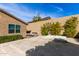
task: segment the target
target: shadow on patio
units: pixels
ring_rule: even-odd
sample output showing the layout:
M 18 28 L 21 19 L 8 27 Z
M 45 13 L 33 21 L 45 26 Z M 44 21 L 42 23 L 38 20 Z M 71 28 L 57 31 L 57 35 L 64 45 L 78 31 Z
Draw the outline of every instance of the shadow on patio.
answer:
M 52 41 L 47 43 L 46 42 L 45 46 L 36 46 L 35 49 L 31 49 L 27 51 L 26 50 L 26 54 L 29 56 L 79 56 L 79 45 L 77 45 L 70 43 L 63 41 L 65 42 Z

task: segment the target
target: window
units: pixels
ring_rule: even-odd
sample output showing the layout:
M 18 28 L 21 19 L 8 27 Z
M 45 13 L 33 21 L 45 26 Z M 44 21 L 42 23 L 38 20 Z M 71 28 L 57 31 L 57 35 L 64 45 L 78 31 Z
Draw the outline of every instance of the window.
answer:
M 13 24 L 9 24 L 8 27 L 8 32 L 10 33 L 14 33 L 15 31 L 15 25 Z
M 10 24 L 8 26 L 8 32 L 11 33 L 20 33 L 20 25 Z
M 16 25 L 16 33 L 20 33 L 20 25 Z

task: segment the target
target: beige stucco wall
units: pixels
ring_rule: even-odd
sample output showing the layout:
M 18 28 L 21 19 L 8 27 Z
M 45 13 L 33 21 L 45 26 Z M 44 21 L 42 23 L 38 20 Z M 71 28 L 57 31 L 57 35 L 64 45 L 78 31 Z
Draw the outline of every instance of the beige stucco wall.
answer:
M 56 18 L 48 20 L 40 21 L 32 23 L 29 23 L 27 27 L 27 30 L 31 30 L 33 32 L 37 32 L 40 36 L 41 34 L 41 26 L 46 23 L 51 22 L 49 23 L 56 22 L 60 22 L 62 27 L 65 23 L 71 16 L 65 16 L 67 17 L 57 18 Z M 78 17 L 78 21 L 79 19 L 79 15 L 71 15 L 74 16 Z M 78 32 L 79 30 L 79 25 L 78 23 L 77 30 Z M 63 33 L 63 30 L 62 31 Z
M 13 35 L 13 34 L 9 34 L 8 31 L 8 24 L 13 24 L 20 25 L 21 26 L 20 33 L 17 33 L 18 34 L 24 35 L 22 36 L 25 37 L 26 35 L 26 25 L 23 23 L 7 15 L 1 12 L 0 13 L 0 36 L 9 35 Z M 15 32 L 14 35 L 15 34 L 16 34 Z

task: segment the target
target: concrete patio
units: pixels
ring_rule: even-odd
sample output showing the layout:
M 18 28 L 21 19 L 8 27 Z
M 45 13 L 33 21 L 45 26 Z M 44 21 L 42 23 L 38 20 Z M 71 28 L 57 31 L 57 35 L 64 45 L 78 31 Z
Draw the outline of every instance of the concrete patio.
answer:
M 47 40 L 42 38 L 42 36 L 37 36 L 39 37 L 26 38 L 22 40 L 19 40 L 6 43 L 0 44 L 0 56 L 25 56 L 27 54 L 25 52 L 30 49 L 35 48 L 35 46 L 43 46 L 47 43 L 53 40 L 47 39 Z M 68 41 L 72 43 L 77 44 L 79 45 L 79 43 L 74 40 L 75 39 L 69 38 Z

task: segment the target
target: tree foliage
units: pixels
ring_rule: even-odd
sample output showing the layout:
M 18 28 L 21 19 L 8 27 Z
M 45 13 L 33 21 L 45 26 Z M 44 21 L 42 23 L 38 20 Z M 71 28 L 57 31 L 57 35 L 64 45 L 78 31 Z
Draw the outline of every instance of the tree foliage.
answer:
M 39 16 L 34 16 L 33 18 L 33 22 L 36 22 L 41 20 L 41 17 Z

